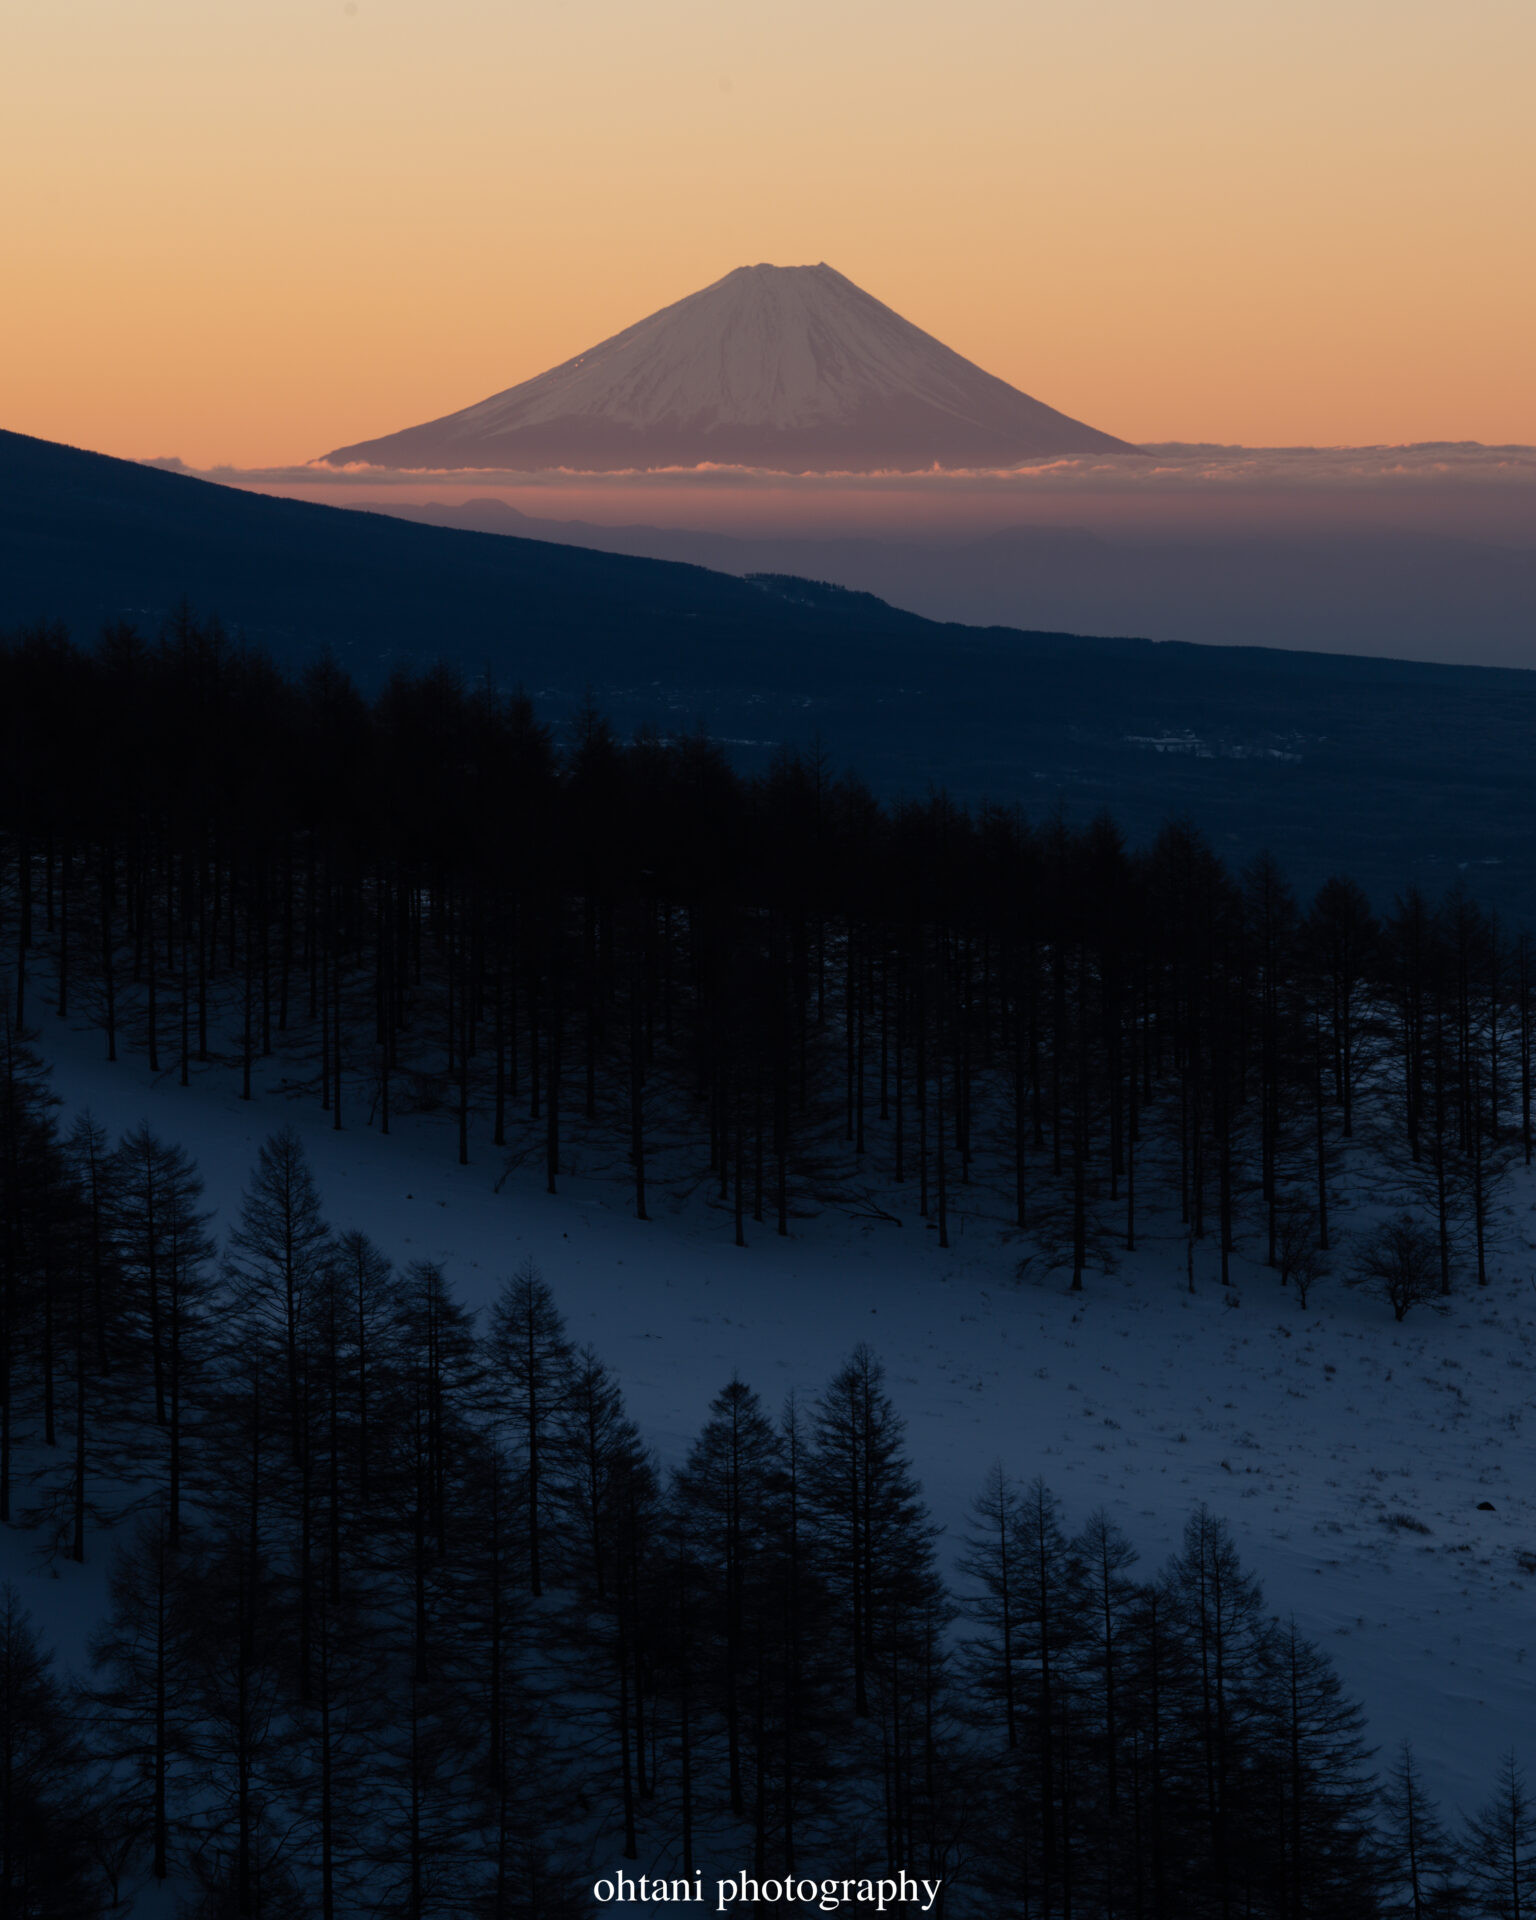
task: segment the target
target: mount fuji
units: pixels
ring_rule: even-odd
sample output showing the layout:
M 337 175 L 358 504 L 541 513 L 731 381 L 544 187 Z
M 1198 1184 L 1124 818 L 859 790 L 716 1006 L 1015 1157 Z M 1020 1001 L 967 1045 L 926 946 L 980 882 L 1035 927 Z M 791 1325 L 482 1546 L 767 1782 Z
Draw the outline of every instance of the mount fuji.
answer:
M 590 472 L 728 463 L 797 473 L 1013 466 L 1062 455 L 1136 450 L 1048 406 L 979 368 L 822 263 L 806 267 L 745 266 L 551 370 L 443 418 L 329 452 L 324 463 L 422 470 L 571 468 Z

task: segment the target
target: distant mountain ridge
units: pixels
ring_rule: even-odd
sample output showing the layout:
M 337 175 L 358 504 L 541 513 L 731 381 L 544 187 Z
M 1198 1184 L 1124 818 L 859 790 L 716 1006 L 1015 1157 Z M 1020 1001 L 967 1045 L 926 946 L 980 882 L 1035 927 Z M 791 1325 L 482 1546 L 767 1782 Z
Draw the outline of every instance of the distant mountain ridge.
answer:
M 1298 528 L 1282 521 L 1269 532 L 1210 539 L 1140 538 L 1074 525 L 1020 523 L 990 530 L 962 525 L 890 532 L 731 530 L 534 517 L 493 496 L 453 504 L 401 502 L 381 487 L 372 509 L 430 525 L 462 528 L 688 563 L 739 575 L 768 572 L 827 579 L 928 618 L 979 627 L 1026 625 L 1088 636 L 1133 633 L 1222 647 L 1233 644 L 1434 662 L 1467 654 L 1466 665 L 1536 668 L 1536 550 L 1410 529 Z
M 781 749 L 818 743 L 832 770 L 854 769 L 886 798 L 944 786 L 960 800 L 1024 806 L 1037 821 L 1057 810 L 1079 822 L 1107 808 L 1131 838 L 1144 840 L 1172 816 L 1187 815 L 1237 865 L 1267 846 L 1305 889 L 1338 870 L 1354 874 L 1382 904 L 1412 880 L 1436 897 L 1459 875 L 1519 924 L 1535 921 L 1536 672 L 934 623 L 861 593 L 496 534 L 425 526 L 374 514 L 260 495 L 0 431 L 0 632 L 58 620 L 89 640 L 106 622 L 129 620 L 151 639 L 184 598 L 296 671 L 328 652 L 371 693 L 395 670 L 444 662 L 459 673 L 525 687 L 557 728 L 590 697 L 621 732 L 702 728 L 747 769 L 767 768 Z M 0 714 L 0 779 L 27 750 L 27 715 Z
M 800 267 L 744 266 L 549 371 L 440 419 L 329 452 L 325 463 L 425 470 L 570 468 L 595 471 L 724 464 L 806 472 L 1008 467 L 1065 454 L 1135 452 L 1128 444 L 1047 406 L 966 360 L 824 263 Z

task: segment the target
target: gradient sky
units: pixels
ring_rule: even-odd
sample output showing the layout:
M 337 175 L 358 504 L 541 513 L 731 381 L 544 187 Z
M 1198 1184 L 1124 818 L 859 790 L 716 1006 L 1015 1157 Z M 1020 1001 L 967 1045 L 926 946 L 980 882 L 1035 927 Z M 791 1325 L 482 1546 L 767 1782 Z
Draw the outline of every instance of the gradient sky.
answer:
M 446 412 L 533 374 L 743 263 L 825 260 L 967 356 L 1053 405 L 1127 438 L 1330 444 L 1439 439 L 1536 442 L 1536 113 L 1536 6 L 1525 0 L 538 0 L 28 0 L 0 20 L 0 425 L 130 456 L 177 454 L 197 465 L 286 463 Z

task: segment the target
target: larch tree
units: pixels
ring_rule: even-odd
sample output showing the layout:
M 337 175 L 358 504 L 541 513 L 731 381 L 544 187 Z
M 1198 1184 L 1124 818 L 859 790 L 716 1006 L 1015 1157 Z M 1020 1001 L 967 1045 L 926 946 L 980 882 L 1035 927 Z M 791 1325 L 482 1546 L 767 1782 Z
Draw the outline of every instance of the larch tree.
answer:
M 551 1459 L 573 1380 L 573 1357 L 563 1321 L 548 1285 L 531 1259 L 525 1260 L 502 1286 L 492 1307 L 488 1336 L 490 1363 L 487 1386 L 494 1419 L 505 1420 L 509 1436 L 519 1448 L 524 1465 L 528 1580 L 532 1595 L 543 1594 L 549 1528 L 547 1490 L 551 1475 Z
M 1536 1911 L 1536 1805 L 1517 1757 L 1511 1750 L 1501 1758 L 1496 1790 L 1467 1823 L 1461 1855 L 1476 1913 L 1487 1920 L 1529 1920 Z
M 300 1354 L 305 1298 L 328 1254 L 330 1237 L 305 1149 L 297 1130 L 288 1126 L 270 1136 L 261 1146 L 255 1171 L 245 1191 L 240 1216 L 225 1242 L 227 1279 L 237 1310 L 254 1336 L 276 1340 L 282 1361 L 294 1456 L 300 1451 Z

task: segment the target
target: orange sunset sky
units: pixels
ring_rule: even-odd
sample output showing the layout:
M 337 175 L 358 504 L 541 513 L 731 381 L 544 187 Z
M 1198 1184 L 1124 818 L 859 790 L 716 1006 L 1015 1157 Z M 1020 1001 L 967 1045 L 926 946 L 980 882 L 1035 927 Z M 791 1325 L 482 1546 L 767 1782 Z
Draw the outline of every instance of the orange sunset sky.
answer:
M 1130 439 L 1334 444 L 1437 439 L 1536 442 L 1536 5 L 1524 0 L 502 0 L 27 0 L 0 21 L 0 425 L 128 456 L 179 455 L 196 465 L 285 463 L 445 412 L 525 378 L 745 262 L 825 260 L 967 356 L 1055 406 Z

